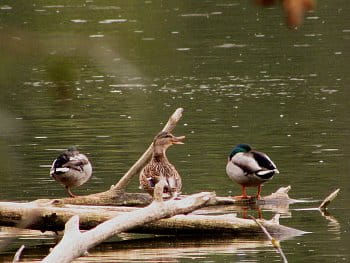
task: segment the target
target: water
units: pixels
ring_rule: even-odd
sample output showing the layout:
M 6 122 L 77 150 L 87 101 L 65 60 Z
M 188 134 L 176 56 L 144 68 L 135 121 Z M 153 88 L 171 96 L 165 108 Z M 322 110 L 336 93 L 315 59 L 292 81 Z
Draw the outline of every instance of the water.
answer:
M 291 197 L 318 201 L 337 188 L 341 187 L 341 193 L 330 207 L 331 219 L 321 216 L 319 212 L 295 209 L 315 206 L 313 203 L 293 205 L 281 220 L 282 224 L 300 229 L 311 233 L 281 243 L 290 262 L 347 262 L 350 258 L 348 247 L 349 237 L 349 127 L 349 52 L 350 26 L 348 22 L 349 4 L 345 1 L 323 1 L 318 3 L 317 10 L 308 14 L 302 27 L 297 31 L 287 30 L 279 6 L 261 9 L 243 1 L 75 1 L 2 1 L 0 5 L 1 66 L 0 107 L 0 166 L 0 200 L 31 200 L 66 196 L 64 190 L 49 178 L 48 171 L 53 159 L 69 145 L 76 145 L 89 156 L 94 168 L 93 178 L 85 185 L 75 190 L 77 194 L 95 193 L 107 189 L 116 182 L 141 154 L 175 109 L 182 106 L 186 111 L 175 132 L 176 135 L 187 135 L 186 144 L 170 148 L 168 155 L 183 177 L 185 194 L 206 190 L 215 191 L 219 195 L 239 194 L 240 188 L 231 182 L 225 174 L 226 158 L 232 147 L 239 142 L 246 142 L 269 154 L 282 173 L 264 186 L 263 193 L 268 194 L 281 186 L 292 185 Z M 135 237 L 122 237 L 123 241 L 103 244 L 94 250 L 90 257 L 78 261 L 145 262 L 186 262 L 196 260 L 202 262 L 262 262 L 279 261 L 279 256 L 265 241 L 257 240 L 178 238 L 171 239 L 154 238 L 135 241 Z M 1 255 L 4 262 L 9 261 L 15 250 L 23 243 L 28 247 L 23 256 L 28 260 L 40 260 L 55 242 L 53 235 L 24 232 Z M 135 179 L 128 188 L 130 192 L 139 190 Z M 270 218 L 274 212 L 263 211 L 264 217 Z

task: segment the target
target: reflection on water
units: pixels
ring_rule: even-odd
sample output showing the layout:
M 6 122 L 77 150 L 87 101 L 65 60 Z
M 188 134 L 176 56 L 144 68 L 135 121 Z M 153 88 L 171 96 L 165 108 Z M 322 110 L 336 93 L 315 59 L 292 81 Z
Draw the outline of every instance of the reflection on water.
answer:
M 105 262 L 180 262 L 192 260 L 212 260 L 221 256 L 231 258 L 235 261 L 248 256 L 250 261 L 248 262 L 259 262 L 259 253 L 264 252 L 270 254 L 272 258 L 279 257 L 277 256 L 269 241 L 261 239 L 241 239 L 229 237 L 176 237 L 145 237 L 135 239 L 134 235 L 121 236 L 117 238 L 118 242 L 107 242 L 91 250 L 88 257 L 82 257 L 73 262 L 92 262 L 102 260 Z M 55 240 L 55 235 L 45 235 L 35 231 L 22 231 L 16 235 L 20 236 L 16 243 L 26 243 L 26 239 L 32 239 L 35 243 L 35 247 L 27 247 L 24 255 L 23 262 L 29 262 L 38 258 L 43 258 Z M 3 258 L 10 261 L 12 255 L 10 253 Z M 44 239 L 48 245 L 40 244 Z M 3 228 L 2 231 L 10 231 Z
M 196 238 L 177 238 L 173 239 L 168 237 L 166 238 L 158 238 L 128 241 L 119 243 L 117 247 L 115 243 L 105 244 L 99 249 L 92 252 L 92 256 L 98 257 L 102 256 L 106 262 L 178 262 L 210 260 L 214 260 L 217 255 L 231 257 L 234 261 L 250 253 L 250 262 L 258 262 L 258 255 L 261 248 L 265 248 L 269 253 L 273 254 L 274 252 L 270 245 L 270 241 L 256 240 L 251 240 L 228 238 L 212 238 L 208 239 Z M 88 262 L 92 259 L 86 258 L 82 258 L 76 262 Z
M 282 242 L 288 257 L 296 261 L 339 262 L 349 261 L 350 255 L 347 249 L 349 225 L 349 133 L 350 129 L 348 100 L 350 79 L 348 74 L 350 29 L 348 23 L 349 6 L 345 1 L 322 1 L 315 12 L 307 14 L 303 27 L 296 31 L 288 31 L 285 27 L 279 7 L 261 9 L 247 2 L 209 1 L 67 1 L 36 2 L 38 1 L 6 1 L 0 4 L 1 67 L 0 72 L 0 200 L 27 200 L 65 196 L 65 191 L 48 176 L 51 163 L 61 149 L 73 144 L 87 154 L 94 167 L 94 174 L 90 181 L 76 190 L 77 194 L 87 194 L 105 190 L 115 183 L 142 153 L 172 112 L 179 106 L 185 109 L 184 116 L 174 133 L 188 136 L 185 146 L 169 150 L 169 158 L 183 176 L 183 194 L 207 190 L 222 196 L 235 195 L 241 190 L 225 175 L 226 157 L 236 143 L 245 142 L 268 153 L 282 172 L 263 187 L 263 194 L 268 194 L 281 186 L 292 185 L 291 198 L 321 201 L 332 188 L 343 188 L 339 197 L 331 207 L 332 217 L 323 217 L 317 212 L 298 211 L 294 208 L 313 207 L 304 203 L 281 207 L 262 207 L 262 217 L 269 218 L 275 213 L 281 213 L 283 224 L 313 233 Z M 270 247 L 263 245 L 257 250 L 249 249 L 232 254 L 221 253 L 223 248 L 207 245 L 215 250 L 200 258 L 208 261 L 269 262 L 278 257 Z M 178 251 L 179 256 L 170 255 L 172 260 L 188 261 L 192 258 Z M 47 253 L 33 238 L 29 243 L 38 248 L 37 256 Z M 133 180 L 128 191 L 138 191 L 137 180 Z M 155 259 L 160 251 L 147 251 L 147 257 Z M 225 246 L 238 243 L 251 243 L 225 240 Z M 257 215 L 254 207 L 247 207 L 247 213 Z M 230 207 L 227 212 L 242 213 L 238 208 Z M 195 259 L 196 253 L 189 252 Z

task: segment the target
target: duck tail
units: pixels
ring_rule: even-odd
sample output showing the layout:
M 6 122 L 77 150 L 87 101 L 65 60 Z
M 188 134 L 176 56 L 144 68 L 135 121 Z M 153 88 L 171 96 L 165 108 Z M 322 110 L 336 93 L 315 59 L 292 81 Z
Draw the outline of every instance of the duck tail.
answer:
M 256 172 L 256 175 L 261 178 L 266 180 L 272 178 L 274 174 L 278 173 L 280 172 L 276 169 L 272 170 L 261 170 Z

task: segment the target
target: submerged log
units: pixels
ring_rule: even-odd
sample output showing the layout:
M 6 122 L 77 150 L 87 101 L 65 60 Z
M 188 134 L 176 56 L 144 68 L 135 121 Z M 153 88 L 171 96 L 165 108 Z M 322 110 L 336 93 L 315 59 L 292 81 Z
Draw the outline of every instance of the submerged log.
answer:
M 68 219 L 74 215 L 79 215 L 81 218 L 81 229 L 89 229 L 97 225 L 97 222 L 102 222 L 121 213 L 132 211 L 137 207 L 117 206 L 90 206 L 91 202 L 87 202 L 88 205 L 75 205 L 67 204 L 64 199 L 40 199 L 35 201 L 26 203 L 10 202 L 0 202 L 0 225 L 7 226 L 16 226 L 25 219 L 35 214 L 37 218 L 35 221 L 31 220 L 28 228 L 44 231 L 59 231 L 63 230 L 64 226 Z M 288 210 L 288 204 L 295 200 L 289 198 L 288 193 L 291 187 L 285 187 L 279 189 L 274 193 L 258 201 L 265 206 L 284 207 Z M 230 197 L 220 197 L 214 196 L 205 206 L 218 206 L 229 205 L 228 208 L 232 208 L 232 205 L 236 205 L 249 204 L 250 200 L 236 200 Z M 104 202 L 95 197 L 98 204 Z M 222 213 L 225 211 L 225 207 L 219 207 Z M 88 196 L 80 198 L 82 200 Z M 186 196 L 181 196 L 181 198 L 186 198 Z M 126 196 L 131 194 L 124 193 Z
M 263 231 L 267 237 L 270 241 L 271 243 L 281 256 L 283 260 L 284 263 L 288 263 L 288 261 L 281 247 L 280 242 L 278 239 L 272 237 L 270 233 L 268 231 L 258 220 L 253 217 L 251 217 L 260 227 Z
M 80 229 L 84 230 L 88 230 L 95 227 L 101 223 L 114 217 L 132 212 L 141 210 L 143 208 L 129 207 L 112 207 L 69 205 L 51 202 L 36 202 L 26 203 L 0 202 L 0 225 L 7 226 L 16 226 L 20 222 L 25 219 L 25 215 L 34 211 L 38 219 L 25 227 L 31 229 L 45 231 L 62 231 L 66 222 L 74 215 L 78 215 L 80 219 Z M 164 219 L 151 223 L 142 225 L 128 231 L 136 233 L 173 234 L 220 234 L 225 233 L 236 236 L 256 234 L 262 234 L 261 230 L 252 219 L 241 219 L 232 214 L 215 216 L 201 215 L 189 214 L 191 215 L 181 215 L 170 218 Z M 273 235 L 285 237 L 293 236 L 302 234 L 304 232 L 280 225 L 278 221 L 262 221 L 264 225 L 269 231 Z M 183 200 L 176 200 L 173 202 L 180 202 Z
M 45 200 L 39 200 L 27 203 L 9 202 L 0 202 L 0 225 L 5 226 L 14 226 L 43 231 L 60 231 L 64 229 L 64 225 L 72 216 L 77 215 L 80 217 L 80 228 L 86 230 L 90 229 L 107 220 L 119 215 L 138 210 L 141 208 L 133 207 L 87 206 L 65 204 L 59 201 Z M 257 226 L 252 220 L 238 218 L 231 214 L 218 216 L 217 214 L 229 212 L 225 208 L 232 208 L 232 206 L 207 206 L 215 202 L 216 197 L 214 196 L 205 205 L 205 209 L 197 210 L 194 214 L 166 219 L 151 223 L 134 229 L 129 231 L 143 233 L 167 234 L 172 233 L 178 234 L 193 233 L 211 234 L 216 233 L 228 233 L 232 235 L 240 236 L 255 233 L 262 233 Z M 281 225 L 277 222 L 273 222 L 272 224 L 266 227 L 272 235 L 292 236 L 301 234 L 300 231 L 287 228 Z M 279 197 L 282 191 L 277 191 Z M 282 192 L 287 191 L 289 187 L 283 190 Z M 330 202 L 330 197 L 325 198 Z M 215 216 L 210 216 L 210 214 L 216 214 Z M 36 219 L 32 220 L 34 214 Z M 275 203 L 274 207 L 279 207 Z M 269 195 L 274 197 L 275 194 Z M 270 204 L 265 203 L 265 206 Z M 319 208 L 314 209 L 319 210 Z
M 12 263 L 20 262 L 20 258 L 23 251 L 25 247 L 23 244 L 17 251 L 14 256 Z
M 255 220 L 239 218 L 234 214 L 227 214 L 223 215 L 178 215 L 168 219 L 164 219 L 142 226 L 138 227 L 133 230 L 137 233 L 170 234 L 168 233 L 177 234 L 215 235 L 227 235 L 243 237 L 254 236 L 264 236 L 264 234 L 259 226 L 258 227 L 254 221 Z M 307 233 L 306 232 L 279 224 L 278 216 L 270 220 L 260 219 L 260 223 L 265 226 L 274 237 L 280 239 L 286 239 Z

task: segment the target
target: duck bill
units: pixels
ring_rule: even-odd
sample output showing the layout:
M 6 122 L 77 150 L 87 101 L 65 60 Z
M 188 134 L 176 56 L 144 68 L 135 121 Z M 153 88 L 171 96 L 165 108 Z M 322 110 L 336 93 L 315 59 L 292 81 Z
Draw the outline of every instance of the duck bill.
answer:
M 173 137 L 172 139 L 172 143 L 175 144 L 184 144 L 183 140 L 185 139 L 185 136 L 180 136 L 178 137 Z

